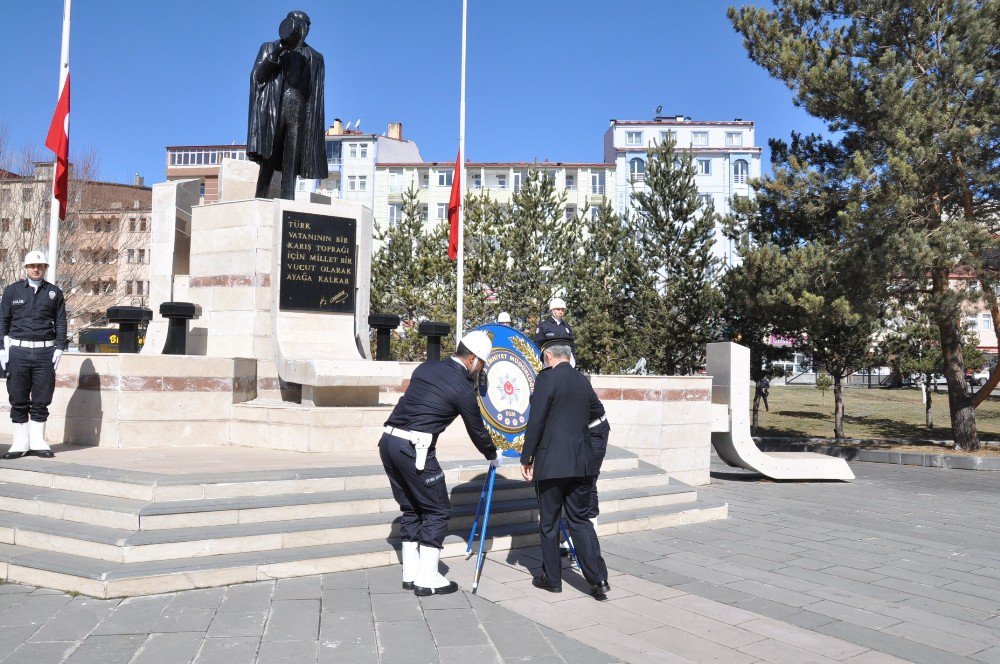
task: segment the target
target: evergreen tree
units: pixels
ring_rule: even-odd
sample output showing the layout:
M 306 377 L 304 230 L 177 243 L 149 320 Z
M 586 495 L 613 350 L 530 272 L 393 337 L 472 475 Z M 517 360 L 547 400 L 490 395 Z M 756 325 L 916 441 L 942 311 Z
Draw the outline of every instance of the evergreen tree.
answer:
M 448 223 L 437 223 L 428 228 L 424 221 L 417 190 L 412 185 L 402 195 L 402 218 L 395 224 L 374 230 L 380 245 L 372 260 L 372 312 L 399 315 L 402 320 L 402 332 L 392 338 L 393 357 L 405 361 L 422 360 L 426 353 L 426 341 L 416 333 L 420 322 L 430 320 L 450 323 L 454 330 L 454 316 L 455 269 L 447 257 Z
M 571 221 L 580 224 L 579 247 L 571 253 L 577 257 L 567 268 L 569 290 L 573 295 L 573 303 L 578 367 L 592 373 L 622 373 L 634 367 L 641 356 L 636 352 L 645 346 L 636 322 L 642 317 L 637 305 L 637 296 L 646 273 L 637 237 L 624 218 L 615 213 L 609 201 L 603 200 L 597 215 Z
M 773 9 L 750 7 L 728 10 L 734 26 L 742 36 L 750 57 L 793 90 L 795 103 L 825 122 L 838 137 L 828 141 L 813 140 L 812 150 L 800 150 L 784 179 L 775 177 L 773 191 L 784 185 L 804 192 L 800 182 L 823 173 L 848 200 L 842 217 L 824 216 L 817 226 L 806 213 L 793 216 L 804 224 L 800 229 L 780 227 L 792 237 L 823 234 L 832 222 L 846 241 L 870 249 L 866 264 L 870 274 L 881 275 L 887 282 L 884 290 L 924 312 L 936 327 L 948 389 L 953 438 L 959 447 L 975 451 L 979 446 L 974 409 L 996 385 L 997 375 L 973 397 L 967 393 L 961 321 L 968 295 L 955 287 L 951 277 L 959 268 L 973 269 L 973 278 L 989 281 L 988 266 L 998 247 L 996 228 L 1000 156 L 1000 57 L 1000 0 L 775 0 Z M 789 198 L 788 206 L 809 207 L 809 200 Z M 1000 313 L 994 305 L 994 328 Z
M 505 310 L 505 304 L 499 300 L 497 293 L 503 289 L 506 269 L 506 257 L 500 250 L 500 237 L 503 231 L 503 207 L 483 190 L 480 194 L 467 193 L 465 200 L 464 227 L 464 285 L 463 316 L 465 320 L 465 329 L 471 329 L 481 324 L 493 322 L 500 311 Z M 520 329 L 525 323 L 512 314 L 512 324 Z
M 633 193 L 634 223 L 639 235 L 646 272 L 645 282 L 637 298 L 646 315 L 641 325 L 646 341 L 644 351 L 651 372 L 670 374 L 691 374 L 703 364 L 706 344 L 718 338 L 720 297 L 717 285 L 718 259 L 713 256 L 712 249 L 717 216 L 711 203 L 704 203 L 699 199 L 692 153 L 677 154 L 673 139 L 669 139 L 648 149 L 645 183 L 647 187 Z

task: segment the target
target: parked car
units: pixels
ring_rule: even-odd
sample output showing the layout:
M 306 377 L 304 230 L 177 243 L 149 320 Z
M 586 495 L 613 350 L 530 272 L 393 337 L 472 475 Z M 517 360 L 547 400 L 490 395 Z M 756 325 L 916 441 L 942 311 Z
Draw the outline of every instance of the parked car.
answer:
M 971 385 L 978 387 L 984 385 L 989 380 L 991 373 L 989 368 L 985 368 L 977 372 L 973 373 L 967 377 Z

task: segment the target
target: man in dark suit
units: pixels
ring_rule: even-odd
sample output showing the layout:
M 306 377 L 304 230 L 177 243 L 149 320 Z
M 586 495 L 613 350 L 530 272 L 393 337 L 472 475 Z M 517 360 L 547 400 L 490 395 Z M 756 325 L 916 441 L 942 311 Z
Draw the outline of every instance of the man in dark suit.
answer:
M 604 408 L 587 379 L 570 365 L 571 350 L 569 345 L 554 343 L 543 349 L 543 361 L 546 366 L 538 376 L 530 403 L 530 411 L 521 458 L 521 472 L 525 480 L 536 482 L 540 517 L 540 534 L 543 562 L 542 574 L 532 580 L 534 586 L 552 592 L 561 592 L 561 566 L 559 550 L 559 519 L 562 511 L 575 546 L 578 562 L 595 598 L 603 600 L 609 590 L 607 570 L 593 524 L 589 519 L 593 481 L 601 462 L 590 441 L 589 424 L 597 417 L 604 417 Z

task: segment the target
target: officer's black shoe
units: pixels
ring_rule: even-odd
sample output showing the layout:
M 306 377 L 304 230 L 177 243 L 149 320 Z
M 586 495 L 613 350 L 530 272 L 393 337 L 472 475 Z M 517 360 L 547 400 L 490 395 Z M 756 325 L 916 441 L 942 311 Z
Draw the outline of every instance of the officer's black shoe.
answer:
M 450 594 L 456 592 L 459 588 L 458 584 L 452 580 L 447 586 L 436 588 L 427 588 L 418 586 L 414 586 L 414 595 L 422 597 L 436 595 Z
M 538 576 L 533 578 L 532 583 L 534 587 L 554 593 L 561 593 L 562 590 L 561 586 L 551 586 L 544 577 Z
M 16 459 L 26 455 L 28 452 L 7 452 L 2 455 L 2 459 L 7 460 Z
M 610 585 L 605 581 L 600 583 L 593 585 L 591 591 L 592 596 L 599 601 L 603 601 L 607 599 L 606 593 L 611 590 Z
M 414 582 L 409 582 L 403 581 L 401 585 L 402 589 L 405 590 L 414 590 L 415 586 Z
M 24 454 L 29 455 L 37 456 L 41 458 L 54 458 L 55 455 L 53 451 L 49 450 L 30 450 Z

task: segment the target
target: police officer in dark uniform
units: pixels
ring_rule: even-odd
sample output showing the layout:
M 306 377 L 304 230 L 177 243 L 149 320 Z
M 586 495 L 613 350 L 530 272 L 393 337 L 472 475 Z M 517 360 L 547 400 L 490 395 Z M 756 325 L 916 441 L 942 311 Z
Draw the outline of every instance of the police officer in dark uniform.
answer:
M 534 341 L 540 348 L 548 342 L 558 339 L 567 343 L 571 348 L 575 348 L 575 338 L 571 326 L 565 321 L 566 307 L 565 301 L 561 298 L 555 297 L 548 304 L 550 316 L 544 320 L 537 326 Z
M 478 406 L 472 380 L 482 368 L 492 349 L 492 343 L 486 332 L 474 331 L 463 337 L 454 356 L 444 360 L 424 362 L 414 370 L 408 387 L 386 422 L 379 444 L 380 455 L 395 498 L 401 509 L 400 532 L 402 541 L 403 589 L 413 589 L 417 596 L 452 593 L 458 589 L 457 583 L 448 581 L 438 570 L 440 553 L 448 527 L 451 507 L 443 471 L 434 454 L 437 437 L 458 415 L 462 417 L 471 440 L 492 465 L 499 466 L 501 459 L 484 426 Z
M 604 409 L 588 380 L 569 364 L 571 350 L 567 344 L 554 343 L 546 346 L 543 352 L 543 362 L 548 368 L 539 373 L 530 402 L 530 414 L 521 455 L 521 473 L 526 480 L 536 482 L 540 519 L 540 535 L 543 564 L 541 575 L 533 579 L 533 586 L 553 592 L 561 592 L 561 569 L 559 549 L 559 519 L 562 512 L 574 544 L 580 568 L 596 599 L 603 600 L 610 589 L 607 570 L 593 524 L 589 519 L 593 481 L 600 464 L 599 456 L 591 445 L 589 427 L 594 413 L 604 414 Z
M 54 455 L 45 440 L 45 424 L 55 385 L 55 370 L 67 345 L 67 327 L 64 295 L 59 288 L 43 280 L 49 263 L 41 251 L 31 251 L 24 257 L 26 279 L 11 284 L 4 289 L 0 302 L 0 363 L 8 373 L 7 386 L 11 408 L 12 432 L 12 445 L 3 458 L 12 460 L 29 454 L 51 459 Z

